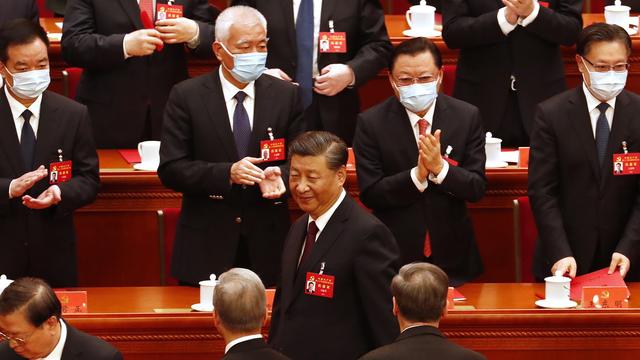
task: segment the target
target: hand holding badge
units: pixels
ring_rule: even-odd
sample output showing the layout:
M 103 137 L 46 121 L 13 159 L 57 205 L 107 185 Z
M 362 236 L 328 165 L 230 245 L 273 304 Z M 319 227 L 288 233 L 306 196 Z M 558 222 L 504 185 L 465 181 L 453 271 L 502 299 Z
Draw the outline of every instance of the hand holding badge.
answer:
M 173 1 L 169 1 L 169 4 L 157 4 L 156 10 L 157 18 L 155 25 L 155 29 L 159 31 L 164 42 L 169 44 L 184 43 L 191 41 L 198 35 L 198 24 L 193 20 L 183 17 L 183 5 L 172 5 Z

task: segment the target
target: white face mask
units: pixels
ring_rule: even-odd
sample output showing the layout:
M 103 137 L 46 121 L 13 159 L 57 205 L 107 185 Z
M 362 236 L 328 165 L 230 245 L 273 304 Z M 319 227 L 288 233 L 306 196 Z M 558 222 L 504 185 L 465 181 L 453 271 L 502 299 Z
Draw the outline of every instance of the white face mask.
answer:
M 608 101 L 617 96 L 625 87 L 628 74 L 627 69 L 623 72 L 616 72 L 612 70 L 605 72 L 596 72 L 589 71 L 585 63 L 585 67 L 589 73 L 590 83 L 589 89 L 596 95 L 599 97 L 599 100 Z M 584 65 L 584 58 L 583 63 Z
M 233 57 L 234 65 L 232 69 L 227 69 L 235 79 L 242 83 L 248 83 L 255 80 L 260 77 L 262 73 L 266 70 L 265 66 L 267 58 L 267 52 L 257 52 L 238 54 L 234 54 L 229 51 L 224 44 L 220 43 L 223 49 Z M 222 65 L 226 67 L 222 61 Z
M 7 85 L 12 91 L 14 93 L 21 98 L 26 99 L 34 99 L 41 95 L 48 87 L 50 83 L 50 76 L 49 69 L 34 70 L 12 74 L 5 66 L 6 72 L 13 78 L 13 86 L 10 86 L 7 81 Z
M 422 83 L 415 83 L 411 85 L 403 86 L 398 87 L 392 80 L 393 86 L 398 90 L 399 100 L 405 108 L 415 113 L 418 113 L 429 108 L 438 96 L 437 86 L 438 84 L 438 79 L 437 79 L 428 83 L 420 84 Z

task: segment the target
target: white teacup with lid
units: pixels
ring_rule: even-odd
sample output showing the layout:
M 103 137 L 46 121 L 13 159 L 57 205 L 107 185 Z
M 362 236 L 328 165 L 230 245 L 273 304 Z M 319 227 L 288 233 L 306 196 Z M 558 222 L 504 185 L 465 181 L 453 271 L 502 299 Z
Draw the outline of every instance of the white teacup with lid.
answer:
M 215 290 L 215 286 L 217 285 L 216 274 L 211 274 L 209 280 L 204 280 L 199 282 L 200 288 L 200 303 L 191 305 L 193 310 L 200 311 L 213 311 L 213 298 Z
M 411 6 L 406 13 L 406 20 L 411 29 L 410 30 L 410 35 L 412 34 L 416 36 L 433 36 L 439 34 L 435 34 L 435 7 L 426 4 L 426 0 L 421 0 L 419 5 Z
M 622 5 L 620 0 L 616 0 L 614 5 L 605 6 L 604 11 L 605 20 L 607 24 L 613 24 L 618 25 L 622 27 L 628 31 L 630 22 L 630 7 L 628 6 Z
M 563 272 L 557 271 L 553 276 L 545 277 L 545 299 L 536 301 L 536 305 L 547 308 L 567 308 L 574 307 L 578 304 L 574 301 L 570 300 L 570 288 L 571 278 L 563 276 Z
M 486 163 L 486 167 L 489 168 L 506 167 L 508 164 L 501 159 L 501 147 L 502 139 L 493 136 L 492 132 L 487 132 L 486 135 L 485 143 Z
M 6 275 L 5 274 L 1 274 L 3 275 L 0 275 L 0 294 L 2 294 L 2 293 L 6 287 L 7 287 L 14 281 L 9 279 L 8 279 Z

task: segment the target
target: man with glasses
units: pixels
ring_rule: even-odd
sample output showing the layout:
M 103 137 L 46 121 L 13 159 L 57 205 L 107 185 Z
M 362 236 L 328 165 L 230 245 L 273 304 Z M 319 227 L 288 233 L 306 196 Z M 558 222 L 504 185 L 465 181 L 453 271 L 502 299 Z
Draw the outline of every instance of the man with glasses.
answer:
M 640 111 L 640 97 L 624 90 L 629 66 L 628 59 L 631 53 L 631 41 L 626 31 L 619 26 L 597 23 L 585 28 L 578 39 L 576 61 L 583 78 L 583 85 L 558 95 L 540 104 L 536 112 L 531 144 L 529 167 L 529 194 L 539 234 L 534 261 L 534 274 L 539 279 L 558 272 L 572 277 L 608 267 L 610 274 L 619 269 L 620 274 L 633 282 L 638 280 L 639 269 L 632 266 L 638 258 L 640 247 L 640 184 L 638 175 L 614 173 L 614 161 L 640 151 L 640 123 L 635 119 Z
M 436 264 L 448 273 L 452 284 L 457 285 L 470 280 L 482 272 L 482 263 L 465 203 L 478 201 L 484 194 L 486 185 L 484 139 L 479 110 L 474 106 L 438 93 L 442 79 L 442 60 L 438 48 L 427 38 L 415 38 L 402 43 L 396 48 L 391 61 L 389 79 L 396 95 L 370 109 L 359 116 L 354 144 L 361 201 L 392 230 L 400 248 L 403 264 L 425 260 Z
M 119 360 L 123 357 L 118 350 L 102 340 L 75 329 L 64 321 L 61 317 L 61 304 L 53 290 L 42 280 L 35 278 L 20 278 L 7 287 L 0 296 L 0 360 L 27 359 L 64 360 L 70 359 Z

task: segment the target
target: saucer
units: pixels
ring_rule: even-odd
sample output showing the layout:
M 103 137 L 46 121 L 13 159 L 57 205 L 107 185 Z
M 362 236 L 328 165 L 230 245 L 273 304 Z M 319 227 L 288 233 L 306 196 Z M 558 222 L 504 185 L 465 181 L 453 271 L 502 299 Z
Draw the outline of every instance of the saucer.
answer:
M 572 308 L 577 306 L 577 303 L 575 301 L 569 300 L 566 302 L 559 303 L 559 302 L 548 301 L 547 299 L 543 299 L 535 301 L 535 304 L 540 307 L 552 309 L 559 309 Z
M 425 32 L 412 29 L 408 29 L 403 31 L 403 35 L 411 37 L 426 37 L 430 38 L 435 37 L 439 37 L 441 36 L 441 32 L 436 30 L 428 31 Z
M 212 312 L 214 308 L 212 304 L 205 304 L 198 303 L 191 305 L 191 309 L 201 312 Z
M 487 161 L 485 165 L 486 168 L 504 168 L 508 166 L 508 163 L 504 161 Z
M 625 28 L 625 29 L 630 36 L 638 34 L 638 28 Z
M 158 163 L 137 163 L 133 165 L 133 167 L 134 169 L 144 171 L 157 171 L 157 169 L 159 165 Z

